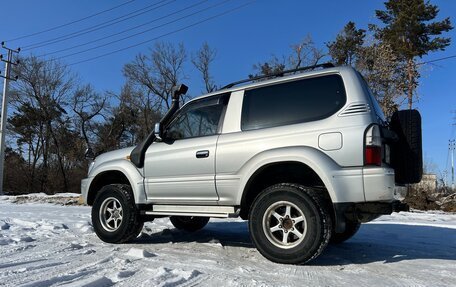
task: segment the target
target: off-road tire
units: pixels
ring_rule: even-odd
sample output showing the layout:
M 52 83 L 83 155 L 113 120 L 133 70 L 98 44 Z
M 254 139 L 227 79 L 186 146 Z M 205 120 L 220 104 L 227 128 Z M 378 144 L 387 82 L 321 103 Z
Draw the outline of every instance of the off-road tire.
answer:
M 353 221 L 348 221 L 347 219 L 346 224 L 345 231 L 341 233 L 336 233 L 333 231 L 330 241 L 330 243 L 334 244 L 338 244 L 343 242 L 349 239 L 355 235 L 359 229 L 361 225 L 361 223 Z
M 393 131 L 397 134 L 398 139 L 391 147 L 391 163 L 395 170 L 395 182 L 399 184 L 408 184 L 417 183 L 421 181 L 423 169 L 422 154 L 422 143 L 421 120 L 421 116 L 417 110 L 396 111 L 392 116 L 390 126 Z
M 194 232 L 199 230 L 205 227 L 209 221 L 210 218 L 208 217 L 185 216 L 171 216 L 170 219 L 171 222 L 175 228 L 189 232 Z
M 296 184 L 288 183 L 279 183 L 271 186 L 265 189 L 259 194 L 255 200 L 249 214 L 249 228 L 251 237 L 254 244 L 260 253 L 268 259 L 274 262 L 288 264 L 304 264 L 318 257 L 328 244 L 331 236 L 332 226 L 331 215 L 329 209 L 328 201 L 324 198 L 322 191 Z M 305 219 L 301 224 L 301 228 L 306 227 L 305 234 L 303 230 L 301 237 L 289 246 L 279 246 L 280 242 L 274 243 L 273 235 L 280 238 L 290 231 L 289 236 L 297 237 L 292 229 L 272 232 L 270 225 L 264 226 L 265 218 L 273 218 L 268 216 L 271 212 L 271 207 L 278 206 L 280 210 L 280 204 L 285 204 L 285 208 L 288 203 L 294 206 L 296 214 L 303 214 Z M 300 228 L 297 223 L 293 220 L 293 228 Z M 294 219 L 298 222 L 297 217 L 289 216 L 289 218 Z M 268 234 L 268 227 L 271 232 Z
M 140 233 L 143 227 L 144 222 L 141 220 L 139 212 L 136 206 L 131 188 L 129 185 L 121 184 L 111 184 L 103 187 L 98 193 L 94 201 L 92 209 L 92 223 L 97 236 L 103 241 L 109 243 L 122 243 L 130 241 L 136 238 Z M 116 230 L 110 231 L 103 227 L 102 218 L 100 211 L 103 203 L 112 198 L 116 199 L 120 203 L 123 213 L 121 222 Z

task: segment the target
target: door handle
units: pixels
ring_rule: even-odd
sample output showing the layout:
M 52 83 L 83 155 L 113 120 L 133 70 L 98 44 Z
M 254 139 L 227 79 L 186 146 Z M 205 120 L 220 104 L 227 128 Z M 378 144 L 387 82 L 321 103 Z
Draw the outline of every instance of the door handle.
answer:
M 209 155 L 209 151 L 207 150 L 203 150 L 201 151 L 197 151 L 196 154 L 196 158 L 207 158 Z

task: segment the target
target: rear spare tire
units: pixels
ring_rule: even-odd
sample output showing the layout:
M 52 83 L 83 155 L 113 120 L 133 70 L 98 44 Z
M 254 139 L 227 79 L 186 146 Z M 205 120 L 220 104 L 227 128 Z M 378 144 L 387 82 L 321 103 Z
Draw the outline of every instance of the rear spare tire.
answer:
M 417 110 L 405 110 L 395 112 L 392 116 L 390 124 L 391 129 L 397 134 L 398 140 L 391 145 L 391 163 L 395 170 L 395 181 L 399 184 L 406 184 L 417 183 L 421 181 L 423 168 L 422 157 L 422 145 L 421 122 L 421 116 Z

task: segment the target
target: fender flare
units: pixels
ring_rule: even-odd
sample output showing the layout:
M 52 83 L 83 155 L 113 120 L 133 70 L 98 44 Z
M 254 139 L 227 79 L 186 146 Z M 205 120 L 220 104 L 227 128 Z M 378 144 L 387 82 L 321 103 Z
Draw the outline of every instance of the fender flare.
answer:
M 296 146 L 290 147 L 278 148 L 264 151 L 256 155 L 243 165 L 239 172 L 242 175 L 237 196 L 236 202 L 241 204 L 245 190 L 249 181 L 256 172 L 263 167 L 270 164 L 284 162 L 297 162 L 305 164 L 319 176 L 326 188 L 333 203 L 344 201 L 344 196 L 337 192 L 335 186 L 337 183 L 335 180 L 336 173 L 341 170 L 341 167 L 326 154 L 314 148 L 306 146 Z M 361 184 L 361 194 L 357 196 L 360 200 L 364 201 L 364 191 Z
M 129 161 L 124 159 L 111 160 L 113 161 L 104 162 L 99 165 L 95 166 L 93 170 L 90 171 L 90 180 L 87 184 L 87 199 L 93 182 L 97 177 L 104 173 L 112 171 L 117 171 L 122 173 L 128 180 L 132 189 L 136 205 L 137 204 L 147 203 L 147 198 L 144 186 L 144 180 L 143 176 L 139 170 Z

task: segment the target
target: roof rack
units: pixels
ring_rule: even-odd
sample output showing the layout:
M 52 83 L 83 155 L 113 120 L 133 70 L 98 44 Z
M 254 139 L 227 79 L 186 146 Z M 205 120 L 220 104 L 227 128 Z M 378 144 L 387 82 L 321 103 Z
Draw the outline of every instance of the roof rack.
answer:
M 239 84 L 251 82 L 256 81 L 262 79 L 268 78 L 281 77 L 285 75 L 290 73 L 308 70 L 312 70 L 316 68 L 329 68 L 334 67 L 336 66 L 332 63 L 328 62 L 329 63 L 324 63 L 310 66 L 302 67 L 294 69 L 287 70 L 280 72 L 274 73 L 272 74 L 259 76 L 246 79 L 230 83 L 230 84 L 226 85 L 220 89 L 219 90 L 227 89 Z

